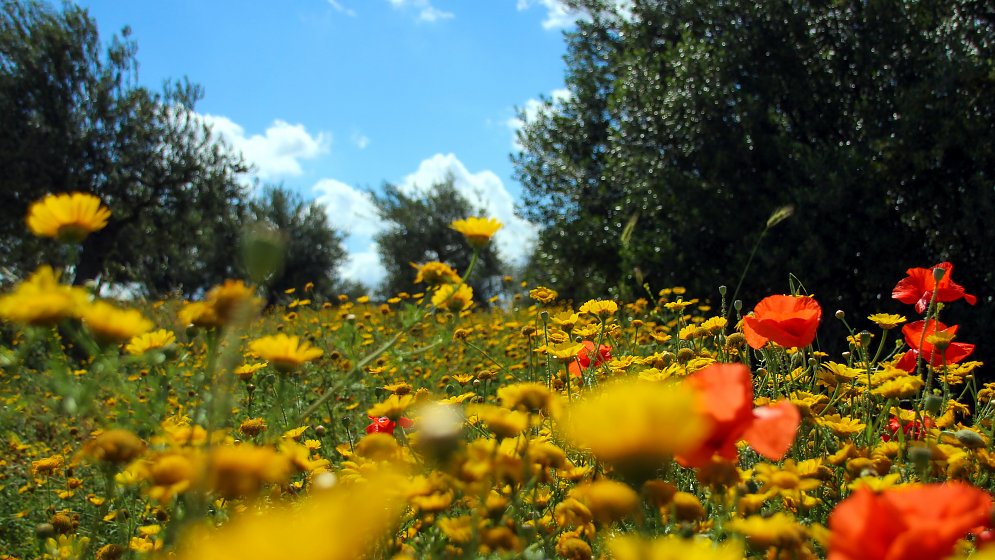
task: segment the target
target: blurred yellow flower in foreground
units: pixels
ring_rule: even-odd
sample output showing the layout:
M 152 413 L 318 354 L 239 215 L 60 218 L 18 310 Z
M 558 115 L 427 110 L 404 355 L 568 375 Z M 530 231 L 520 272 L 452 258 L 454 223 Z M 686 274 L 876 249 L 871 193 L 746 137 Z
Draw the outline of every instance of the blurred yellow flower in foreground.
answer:
M 120 309 L 106 302 L 98 301 L 83 308 L 80 314 L 82 321 L 87 328 L 98 340 L 109 343 L 119 343 L 148 332 L 155 325 L 137 310 L 131 309 Z
M 80 242 L 89 234 L 105 227 L 111 214 L 107 208 L 101 205 L 99 198 L 90 194 L 76 192 L 47 196 L 31 205 L 27 218 L 27 225 L 33 234 L 40 237 L 51 237 L 67 242 Z
M 0 297 L 0 318 L 8 321 L 37 326 L 51 326 L 66 318 L 77 316 L 79 311 L 87 302 L 89 296 L 84 289 L 59 283 L 57 275 L 50 266 L 45 265 L 40 267 L 26 280 L 17 285 L 11 293 Z
M 294 506 L 270 509 L 263 515 L 246 513 L 216 530 L 202 526 L 185 534 L 179 546 L 176 558 L 182 560 L 209 558 L 213 560 L 268 560 L 276 558 L 287 558 L 297 560 L 350 560 L 363 557 L 372 546 L 386 536 L 396 524 L 400 510 L 400 501 L 391 489 L 397 485 L 372 481 L 361 484 L 338 484 L 327 490 L 317 492 Z
M 708 418 L 699 410 L 694 392 L 682 385 L 625 381 L 609 384 L 603 389 L 575 403 L 567 409 L 561 426 L 564 433 L 576 446 L 588 449 L 598 458 L 612 465 L 623 475 L 636 478 L 651 478 L 655 471 L 669 462 L 673 456 L 697 448 L 708 434 L 710 426 Z
M 454 230 L 464 235 L 468 242 L 473 246 L 479 248 L 487 245 L 493 235 L 502 227 L 502 223 L 493 218 L 470 217 L 462 220 L 456 220 L 449 226 Z
M 313 347 L 306 341 L 302 342 L 298 336 L 291 336 L 282 333 L 272 336 L 266 336 L 250 342 L 249 350 L 268 362 L 282 372 L 290 372 L 306 362 L 312 361 L 322 356 L 323 350 Z
M 608 544 L 613 560 L 741 560 L 744 556 L 744 551 L 741 545 L 732 541 L 717 544 L 708 539 L 685 539 L 673 536 L 661 537 L 649 540 L 633 536 L 625 536 L 612 539 Z

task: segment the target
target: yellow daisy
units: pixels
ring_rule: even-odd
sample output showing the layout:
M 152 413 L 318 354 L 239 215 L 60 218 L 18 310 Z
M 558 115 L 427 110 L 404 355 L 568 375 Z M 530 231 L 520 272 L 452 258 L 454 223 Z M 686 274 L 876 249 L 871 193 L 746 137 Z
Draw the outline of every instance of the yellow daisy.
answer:
M 452 312 L 456 312 L 468 310 L 473 304 L 473 290 L 467 284 L 460 284 L 458 287 L 451 284 L 446 284 L 436 290 L 432 297 L 432 304 L 437 307 L 447 309 Z
M 45 265 L 41 267 L 26 280 L 17 285 L 11 293 L 0 297 L 0 318 L 8 321 L 36 326 L 51 326 L 64 319 L 77 316 L 80 308 L 86 305 L 89 296 L 84 289 L 60 284 L 57 275 L 50 266 Z
M 453 221 L 450 227 L 454 230 L 464 235 L 468 242 L 473 246 L 479 249 L 487 244 L 491 238 L 502 225 L 499 221 L 493 218 L 470 217 L 466 219 Z
M 174 345 L 176 339 L 173 332 L 164 329 L 160 329 L 155 331 L 138 335 L 132 338 L 125 348 L 126 352 L 133 355 L 140 355 L 151 350 L 164 349 Z
M 249 350 L 268 362 L 282 372 L 290 372 L 305 363 L 316 359 L 323 355 L 323 350 L 313 347 L 306 341 L 302 342 L 298 336 L 291 336 L 282 333 L 272 336 L 266 336 L 250 342 Z
M 105 227 L 111 214 L 107 208 L 101 205 L 99 198 L 90 194 L 76 192 L 47 196 L 31 205 L 27 218 L 27 225 L 33 234 L 40 237 L 50 237 L 67 242 L 80 242 L 89 234 Z
M 117 343 L 131 339 L 147 332 L 155 325 L 138 311 L 133 309 L 120 309 L 104 301 L 97 301 L 83 308 L 80 314 L 81 319 L 87 328 L 98 340 L 108 343 Z

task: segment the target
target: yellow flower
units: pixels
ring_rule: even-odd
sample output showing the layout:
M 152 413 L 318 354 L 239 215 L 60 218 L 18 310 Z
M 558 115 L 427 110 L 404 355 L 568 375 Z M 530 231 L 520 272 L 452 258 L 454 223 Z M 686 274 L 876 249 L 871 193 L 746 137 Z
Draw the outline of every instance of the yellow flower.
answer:
M 49 195 L 31 205 L 27 218 L 28 227 L 34 235 L 41 237 L 52 237 L 64 242 L 79 243 L 89 234 L 105 227 L 111 214 L 107 208 L 101 205 L 99 198 L 86 193 L 75 192 L 66 194 Z
M 164 329 L 159 330 L 143 334 L 133 337 L 125 347 L 126 352 L 133 355 L 140 355 L 151 350 L 164 349 L 173 346 L 176 340 L 174 333 Z
M 177 316 L 181 324 L 186 325 L 192 325 L 204 328 L 214 328 L 222 325 L 213 307 L 208 302 L 187 302 Z
M 432 261 L 420 265 L 414 263 L 410 263 L 417 271 L 416 277 L 414 283 L 418 284 L 423 282 L 431 286 L 435 285 L 451 283 L 459 283 L 461 279 L 455 270 L 447 264 L 436 261 Z
M 286 457 L 269 447 L 259 447 L 244 443 L 238 446 L 221 446 L 213 448 L 208 464 L 208 486 L 221 497 L 228 499 L 255 496 L 267 482 L 271 484 L 285 482 L 290 474 L 290 464 Z
M 515 411 L 493 405 L 480 404 L 469 407 L 467 412 L 470 417 L 476 416 L 487 428 L 491 432 L 499 439 L 511 438 L 520 435 L 528 426 L 529 417 L 526 413 Z
M 762 549 L 773 547 L 781 549 L 795 549 L 801 546 L 807 538 L 805 528 L 801 525 L 790 515 L 783 512 L 778 512 L 768 517 L 754 515 L 744 518 L 733 518 L 726 527 L 730 530 L 744 535 L 750 544 Z
M 558 297 L 558 293 L 554 290 L 543 286 L 540 286 L 533 289 L 529 292 L 529 296 L 536 301 L 543 304 L 548 304 L 555 300 Z
M 527 383 L 523 382 L 498 388 L 497 395 L 501 402 L 502 406 L 512 410 L 519 410 L 527 412 L 536 412 L 543 411 L 549 413 L 551 408 L 555 406 L 556 400 L 554 395 L 543 383 Z
M 647 540 L 640 537 L 630 536 L 622 536 L 611 539 L 608 544 L 613 560 L 741 560 L 744 556 L 744 551 L 738 543 L 731 541 L 716 543 L 709 539 L 686 539 L 674 536 L 658 537 L 652 540 Z
M 432 297 L 432 304 L 438 308 L 445 308 L 452 312 L 456 312 L 468 310 L 473 304 L 473 290 L 467 284 L 460 284 L 458 287 L 452 284 L 445 284 L 435 291 Z
M 618 305 L 616 302 L 609 300 L 589 300 L 579 307 L 579 313 L 584 314 L 592 314 L 603 320 L 615 314 L 618 310 Z
M 593 482 L 588 482 L 577 486 L 570 490 L 569 495 L 584 504 L 590 511 L 594 520 L 604 524 L 609 524 L 624 518 L 636 510 L 640 502 L 639 496 L 632 488 L 625 484 L 610 480 L 603 479 Z
M 84 307 L 80 314 L 82 321 L 89 331 L 99 340 L 109 343 L 123 342 L 147 332 L 155 325 L 138 311 L 133 309 L 121 309 L 100 300 Z
M 207 293 L 205 300 L 213 309 L 215 315 L 222 324 L 228 324 L 234 321 L 245 320 L 261 306 L 261 301 L 256 295 L 255 289 L 247 285 L 243 281 L 227 279 L 223 284 L 215 286 Z
M 118 465 L 128 463 L 142 455 L 145 450 L 145 443 L 132 432 L 122 429 L 112 429 L 98 434 L 83 445 L 82 454 L 95 460 Z
M 249 437 L 254 437 L 265 431 L 267 428 L 267 424 L 263 418 L 259 417 L 255 418 L 250 418 L 243 421 L 239 427 L 239 431 L 243 434 Z
M 571 405 L 568 409 L 562 425 L 563 433 L 578 447 L 589 449 L 598 458 L 613 465 L 621 472 L 635 476 L 648 476 L 666 464 L 674 455 L 683 453 L 697 447 L 708 434 L 709 422 L 698 409 L 696 397 L 691 390 L 680 385 L 625 381 L 610 384 L 601 390 Z
M 585 348 L 584 344 L 567 341 L 559 344 L 551 345 L 547 345 L 545 348 L 546 352 L 561 362 L 570 362 L 574 360 L 581 350 Z
M 466 219 L 453 221 L 450 228 L 464 235 L 468 242 L 474 247 L 480 248 L 488 244 L 491 238 L 502 225 L 499 221 L 493 218 L 470 217 Z
M 368 410 L 367 415 L 373 417 L 387 417 L 394 421 L 398 420 L 412 403 L 414 399 L 413 395 L 406 395 L 400 396 L 396 394 L 391 394 L 384 402 L 376 404 Z
M 871 321 L 884 330 L 889 330 L 893 329 L 907 321 L 906 317 L 896 314 L 875 313 L 867 317 Z
M 349 560 L 366 557 L 366 553 L 395 527 L 400 511 L 401 503 L 391 492 L 392 485 L 371 482 L 364 484 L 338 484 L 327 490 L 319 491 L 291 506 L 273 508 L 264 515 L 247 514 L 239 516 L 217 529 L 208 529 L 202 526 L 186 533 L 178 548 L 176 560 L 209 559 L 216 560 L 267 560 L 277 558 L 288 558 L 298 560 Z
M 257 363 L 249 363 L 243 364 L 235 368 L 232 372 L 235 376 L 244 381 L 251 379 L 256 372 L 266 367 L 269 363 L 263 362 Z
M 819 425 L 828 428 L 840 437 L 846 437 L 860 433 L 866 428 L 866 425 L 850 417 L 842 417 L 838 414 L 815 417 L 815 422 Z
M 924 383 L 920 376 L 916 375 L 905 375 L 886 381 L 872 390 L 872 394 L 888 398 L 895 398 L 902 399 L 911 397 L 918 394 Z
M 17 285 L 11 293 L 0 297 L 0 318 L 9 321 L 36 326 L 51 326 L 64 319 L 77 316 L 81 307 L 86 304 L 89 296 L 86 291 L 81 288 L 60 284 L 54 270 L 49 266 L 45 265 L 40 267 L 26 280 Z
M 249 345 L 249 350 L 268 362 L 284 373 L 290 372 L 307 362 L 315 360 L 324 354 L 322 350 L 311 346 L 308 342 L 300 340 L 298 336 L 289 336 L 282 333 L 271 336 L 266 336 L 252 341 Z
M 31 475 L 46 474 L 51 474 L 62 467 L 65 462 L 63 455 L 53 455 L 49 457 L 33 461 L 31 465 Z

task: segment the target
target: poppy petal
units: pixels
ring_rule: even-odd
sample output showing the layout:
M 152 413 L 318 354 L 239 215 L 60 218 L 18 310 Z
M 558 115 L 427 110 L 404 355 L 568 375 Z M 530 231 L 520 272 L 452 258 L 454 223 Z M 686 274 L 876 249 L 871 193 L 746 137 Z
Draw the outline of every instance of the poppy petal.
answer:
M 743 438 L 757 453 L 771 460 L 781 460 L 793 444 L 801 419 L 800 412 L 790 401 L 782 400 L 773 405 L 755 408 L 753 412 L 754 419 L 751 425 L 744 434 Z

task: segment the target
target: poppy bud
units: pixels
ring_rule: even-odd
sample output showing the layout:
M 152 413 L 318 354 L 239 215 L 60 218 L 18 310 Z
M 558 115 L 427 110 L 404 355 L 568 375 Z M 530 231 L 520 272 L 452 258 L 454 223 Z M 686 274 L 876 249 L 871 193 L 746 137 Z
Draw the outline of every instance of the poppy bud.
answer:
M 733 305 L 734 309 L 738 312 L 742 311 L 743 304 L 742 300 L 736 299 L 738 300 L 734 300 Z
M 725 285 L 721 285 L 717 288 L 719 292 L 722 297 L 725 297 L 727 292 L 727 288 Z
M 845 312 L 842 310 L 837 310 L 835 313 L 835 317 L 839 320 L 843 320 L 845 317 Z
M 920 446 L 910 447 L 908 452 L 909 458 L 919 471 L 925 471 L 928 467 L 933 454 L 929 447 Z
M 942 405 L 942 397 L 939 395 L 931 394 L 924 397 L 924 410 L 928 412 L 930 415 L 935 416 L 939 413 L 939 411 Z
M 968 429 L 962 429 L 955 432 L 954 435 L 959 442 L 967 448 L 974 449 L 985 447 L 985 443 L 982 437 L 975 431 Z

